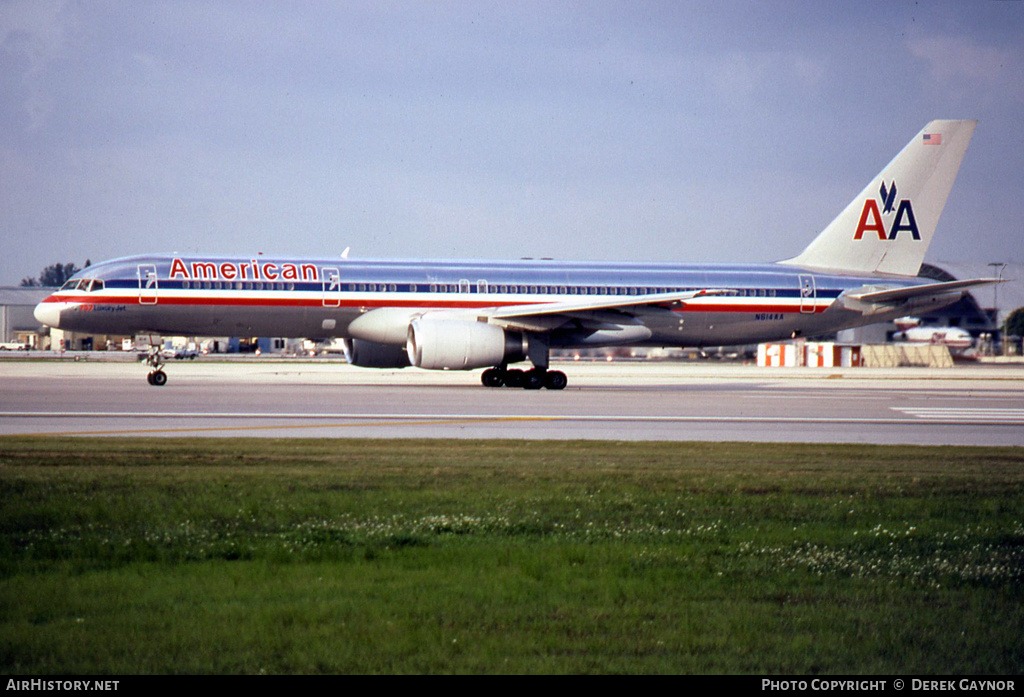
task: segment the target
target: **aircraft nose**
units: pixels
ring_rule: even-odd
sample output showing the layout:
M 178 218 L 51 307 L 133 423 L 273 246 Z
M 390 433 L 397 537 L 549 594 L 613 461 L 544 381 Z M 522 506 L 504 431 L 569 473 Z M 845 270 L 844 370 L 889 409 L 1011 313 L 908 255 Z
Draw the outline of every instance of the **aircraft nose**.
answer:
M 44 301 L 36 306 L 33 314 L 37 321 L 50 327 L 55 328 L 59 328 L 61 303 L 47 302 Z

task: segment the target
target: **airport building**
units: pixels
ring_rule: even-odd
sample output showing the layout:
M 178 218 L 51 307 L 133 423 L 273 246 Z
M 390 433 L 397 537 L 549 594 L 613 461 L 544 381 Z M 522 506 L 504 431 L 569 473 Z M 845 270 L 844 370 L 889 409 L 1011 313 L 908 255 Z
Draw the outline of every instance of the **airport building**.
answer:
M 33 315 L 34 307 L 55 289 L 49 288 L 27 287 L 0 287 L 0 345 L 9 350 L 14 349 L 19 345 L 29 348 L 43 348 L 41 340 L 46 332 Z
M 1024 264 L 1009 263 L 943 262 L 939 264 L 923 263 L 919 276 L 940 281 L 948 281 L 971 278 L 1002 278 L 1005 282 L 973 290 L 958 303 L 929 313 L 921 318 L 922 324 L 959 327 L 976 336 L 982 333 L 996 331 L 1014 310 L 1024 306 Z

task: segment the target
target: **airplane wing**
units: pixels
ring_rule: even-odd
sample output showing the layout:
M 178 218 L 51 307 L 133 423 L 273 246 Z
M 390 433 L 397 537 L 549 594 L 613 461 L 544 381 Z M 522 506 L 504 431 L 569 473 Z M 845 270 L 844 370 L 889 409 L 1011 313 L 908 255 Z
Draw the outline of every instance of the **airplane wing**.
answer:
M 692 291 L 659 293 L 632 296 L 616 296 L 598 299 L 591 296 L 581 299 L 569 301 L 510 306 L 480 311 L 476 314 L 493 324 L 530 331 L 549 331 L 572 320 L 580 320 L 602 325 L 633 323 L 635 315 L 646 309 L 658 309 L 669 310 L 683 305 L 696 298 L 711 296 L 736 294 L 735 290 L 713 289 L 700 289 Z

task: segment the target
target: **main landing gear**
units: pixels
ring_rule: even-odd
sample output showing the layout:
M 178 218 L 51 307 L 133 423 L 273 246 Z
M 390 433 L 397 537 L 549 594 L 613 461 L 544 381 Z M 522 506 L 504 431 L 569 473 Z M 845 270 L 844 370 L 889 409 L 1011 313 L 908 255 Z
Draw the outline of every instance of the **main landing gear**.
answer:
M 153 386 L 162 386 L 166 384 L 167 380 L 167 376 L 163 369 L 163 359 L 158 348 L 151 347 L 145 359 L 146 364 L 154 368 L 147 374 L 147 382 Z
M 482 384 L 487 387 L 518 387 L 535 390 L 543 387 L 552 390 L 563 390 L 567 385 L 567 377 L 563 372 L 537 368 L 525 371 L 518 369 L 508 369 L 502 366 L 488 369 L 484 371 L 481 377 Z

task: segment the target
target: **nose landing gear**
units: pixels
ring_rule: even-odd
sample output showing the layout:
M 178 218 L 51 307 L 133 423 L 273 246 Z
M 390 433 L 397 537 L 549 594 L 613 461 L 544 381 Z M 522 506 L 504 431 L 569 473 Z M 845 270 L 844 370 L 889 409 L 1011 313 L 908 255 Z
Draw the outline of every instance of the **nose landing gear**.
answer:
M 162 386 L 166 384 L 167 380 L 167 376 L 163 369 L 164 362 L 159 349 L 151 346 L 145 360 L 146 364 L 153 368 L 147 375 L 147 382 L 153 386 Z

